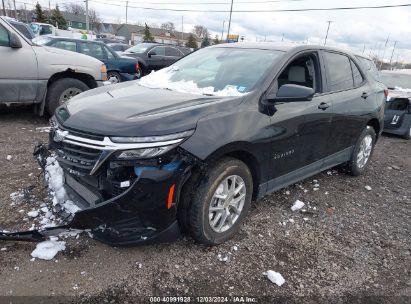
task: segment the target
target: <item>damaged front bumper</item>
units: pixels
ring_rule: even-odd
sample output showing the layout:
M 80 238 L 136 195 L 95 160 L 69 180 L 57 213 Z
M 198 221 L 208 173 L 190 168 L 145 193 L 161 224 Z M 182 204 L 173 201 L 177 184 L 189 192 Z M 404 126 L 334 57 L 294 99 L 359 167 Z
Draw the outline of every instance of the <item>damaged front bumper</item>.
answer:
M 121 246 L 170 242 L 178 239 L 181 235 L 177 219 L 177 207 L 181 189 L 184 183 L 191 174 L 191 165 L 187 157 L 175 152 L 180 159 L 178 168 L 170 168 L 166 166 L 152 167 L 148 170 L 139 170 L 134 180 L 128 180 L 121 192 L 117 192 L 105 183 L 104 191 L 110 194 L 101 195 L 95 188 L 83 181 L 91 176 L 77 176 L 75 172 L 61 163 L 64 173 L 64 188 L 68 198 L 81 209 L 72 215 L 67 215 L 62 225 L 39 230 L 9 233 L 10 232 L 0 232 L 0 240 L 41 241 L 52 235 L 57 235 L 61 232 L 74 229 L 79 230 L 90 230 L 96 239 L 113 246 Z M 44 170 L 46 164 L 46 159 L 50 154 L 49 150 L 43 145 L 39 145 L 34 152 Z M 101 180 L 101 177 L 95 177 L 96 180 Z M 101 167 L 100 171 L 108 170 Z M 56 147 L 52 147 L 54 152 Z

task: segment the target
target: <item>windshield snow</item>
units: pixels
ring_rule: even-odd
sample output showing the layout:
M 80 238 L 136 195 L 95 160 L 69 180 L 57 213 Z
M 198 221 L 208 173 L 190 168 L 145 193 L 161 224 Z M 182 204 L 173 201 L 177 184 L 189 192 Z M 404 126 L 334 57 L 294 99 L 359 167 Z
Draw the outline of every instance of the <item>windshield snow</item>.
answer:
M 152 73 L 140 79 L 139 84 L 146 87 L 167 89 L 180 92 L 205 95 L 226 96 L 240 96 L 252 91 L 261 78 L 270 70 L 276 59 L 283 53 L 279 51 L 252 49 L 225 48 L 206 48 L 191 54 L 185 57 L 169 67 Z

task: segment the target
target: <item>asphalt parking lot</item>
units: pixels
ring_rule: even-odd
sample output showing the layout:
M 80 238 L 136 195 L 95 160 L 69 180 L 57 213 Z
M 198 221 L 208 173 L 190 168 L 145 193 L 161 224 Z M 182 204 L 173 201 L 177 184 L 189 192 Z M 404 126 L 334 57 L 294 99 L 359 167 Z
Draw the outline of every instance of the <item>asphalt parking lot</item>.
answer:
M 84 233 L 78 238 L 67 238 L 66 249 L 51 261 L 31 260 L 30 254 L 35 247 L 34 243 L 0 242 L 0 296 L 69 296 L 72 302 L 134 302 L 142 296 L 256 296 L 259 303 L 272 302 L 274 298 L 284 302 L 296 302 L 352 303 L 356 300 L 378 299 L 378 303 L 411 303 L 411 141 L 384 135 L 378 143 L 366 175 L 354 178 L 339 169 L 325 172 L 282 190 L 255 203 L 240 232 L 235 238 L 220 246 L 206 247 L 196 244 L 189 238 L 170 244 L 128 248 L 113 248 L 97 242 Z M 35 117 L 27 108 L 0 108 L 0 223 L 0 228 L 9 230 L 28 229 L 33 225 L 33 219 L 27 219 L 27 212 L 48 200 L 40 171 L 31 154 L 35 141 L 47 141 L 47 119 Z M 279 272 L 286 282 L 280 287 L 270 282 L 262 273 L 270 269 Z M 290 208 L 298 198 L 307 205 L 302 211 L 292 212 Z M 14 205 L 10 193 L 25 193 L 20 202 Z

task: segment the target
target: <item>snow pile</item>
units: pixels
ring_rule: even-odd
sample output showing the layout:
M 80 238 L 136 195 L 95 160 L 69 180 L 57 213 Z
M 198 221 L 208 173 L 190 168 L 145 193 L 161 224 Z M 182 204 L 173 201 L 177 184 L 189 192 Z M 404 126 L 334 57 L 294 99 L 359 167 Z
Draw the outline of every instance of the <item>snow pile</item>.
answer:
M 245 94 L 240 92 L 239 93 L 236 86 L 231 86 L 227 85 L 223 90 L 218 91 L 214 91 L 214 87 L 209 87 L 199 88 L 192 80 L 188 81 L 183 80 L 177 81 L 172 81 L 171 78 L 175 71 L 179 71 L 177 66 L 171 66 L 173 67 L 166 68 L 150 74 L 141 78 L 139 82 L 138 81 L 139 85 L 150 88 L 159 89 L 168 89 L 174 91 L 185 93 L 194 94 L 204 95 L 225 96 L 241 96 Z
M 51 260 L 56 256 L 59 251 L 65 250 L 65 242 L 63 241 L 57 241 L 57 238 L 51 238 L 49 241 L 45 241 L 37 244 L 36 248 L 31 254 L 32 258 L 37 258 L 45 260 Z
M 267 277 L 271 282 L 276 284 L 278 286 L 282 286 L 285 282 L 285 280 L 281 274 L 277 272 L 270 270 L 266 271 L 268 272 L 262 273 L 267 276 Z
M 64 174 L 63 170 L 58 163 L 55 157 L 51 156 L 46 159 L 45 178 L 47 182 L 53 198 L 52 197 L 53 206 L 59 205 L 66 211 L 72 215 L 81 209 L 75 205 L 71 200 L 68 200 L 67 194 L 64 188 Z
M 34 218 L 35 218 L 39 215 L 39 211 L 38 210 L 34 210 L 29 212 L 28 211 L 27 216 Z
M 296 200 L 292 207 L 291 208 L 292 211 L 297 211 L 304 207 L 305 205 L 305 203 L 299 200 Z

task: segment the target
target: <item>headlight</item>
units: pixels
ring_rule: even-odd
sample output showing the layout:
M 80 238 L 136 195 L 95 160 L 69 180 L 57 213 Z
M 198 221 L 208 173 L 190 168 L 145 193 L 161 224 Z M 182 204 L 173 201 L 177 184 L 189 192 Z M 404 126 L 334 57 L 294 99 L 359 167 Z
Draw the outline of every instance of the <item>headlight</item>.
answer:
M 194 133 L 194 130 L 188 130 L 190 131 L 186 131 L 172 134 L 159 136 L 137 137 L 113 137 L 109 138 L 115 143 L 149 143 L 164 142 L 178 140 L 182 140 L 190 136 Z
M 156 157 L 161 155 L 171 150 L 177 146 L 178 145 L 168 145 L 170 146 L 157 147 L 140 149 L 130 150 L 119 152 L 116 158 L 122 160 L 143 159 Z

